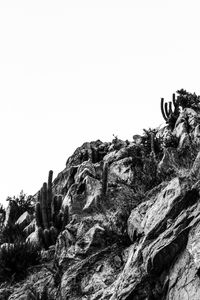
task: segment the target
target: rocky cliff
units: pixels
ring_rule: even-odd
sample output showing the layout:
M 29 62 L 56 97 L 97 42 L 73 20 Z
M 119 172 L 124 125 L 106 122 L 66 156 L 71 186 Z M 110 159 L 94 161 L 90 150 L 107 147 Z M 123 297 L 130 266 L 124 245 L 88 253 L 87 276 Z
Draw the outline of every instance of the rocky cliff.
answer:
M 173 98 L 175 110 L 170 103 L 169 108 L 161 102 L 166 124 L 162 129 L 146 130 L 142 136 L 134 136 L 133 142 L 123 141 L 116 138 L 111 143 L 104 143 L 98 140 L 94 142 L 84 144 L 76 150 L 72 156 L 68 158 L 65 169 L 54 179 L 52 187 L 53 194 L 62 196 L 62 210 L 68 209 L 69 217 L 67 224 L 60 232 L 54 245 L 42 251 L 42 263 L 30 270 L 25 280 L 18 283 L 3 284 L 1 291 L 2 299 L 41 299 L 45 288 L 45 299 L 94 300 L 100 299 L 105 300 L 169 299 L 173 300 L 200 299 L 200 156 L 199 152 L 200 142 L 200 114 L 199 97 L 180 91 L 177 100 Z M 32 231 L 32 237 L 28 236 L 31 243 L 37 242 L 37 229 L 35 224 Z M 32 292 L 33 287 L 37 295 Z M 30 219 L 29 224 L 34 221 Z

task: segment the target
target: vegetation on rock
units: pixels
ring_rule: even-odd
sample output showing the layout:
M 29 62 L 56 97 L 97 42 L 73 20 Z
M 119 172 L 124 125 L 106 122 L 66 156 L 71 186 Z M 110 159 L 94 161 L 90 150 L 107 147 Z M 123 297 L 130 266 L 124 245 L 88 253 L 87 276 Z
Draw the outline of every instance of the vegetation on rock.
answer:
M 85 143 L 75 150 L 74 154 L 68 158 L 65 168 L 53 182 L 53 171 L 49 172 L 48 180 L 36 195 L 37 199 L 20 194 L 18 198 L 9 198 L 9 204 L 14 203 L 10 212 L 10 219 L 7 212 L 6 220 L 10 220 L 6 226 L 2 224 L 0 231 L 0 281 L 12 281 L 12 299 L 20 299 L 18 292 L 20 290 L 31 299 L 41 300 L 46 299 L 111 299 L 184 299 L 184 295 L 191 295 L 191 299 L 197 300 L 196 292 L 200 293 L 199 286 L 199 271 L 200 267 L 199 252 L 200 187 L 199 183 L 200 169 L 200 97 L 182 89 L 173 94 L 172 101 L 167 103 L 161 100 L 161 111 L 166 123 L 165 127 L 145 130 L 142 135 L 135 135 L 133 141 L 123 141 L 116 136 L 110 143 L 104 143 L 98 140 L 90 143 Z M 35 266 L 34 271 L 29 278 L 29 284 L 22 282 L 23 287 L 13 288 L 13 282 L 26 276 L 30 271 L 30 266 Z M 27 212 L 35 218 L 30 222 L 18 223 L 18 216 Z M 27 225 L 34 228 L 32 243 L 25 242 L 27 235 Z M 41 249 L 35 248 L 37 233 Z M 30 283 L 31 277 L 35 280 L 32 288 Z
M 39 249 L 30 244 L 26 242 L 14 242 L 16 243 L 11 243 L 2 245 L 0 249 L 0 282 L 6 281 L 10 281 L 10 280 L 14 281 L 23 279 L 26 275 L 29 267 L 35 265 L 39 263 L 41 258 Z
M 25 241 L 26 236 L 25 232 L 21 229 L 20 225 L 11 223 L 5 226 L 1 229 L 0 236 L 0 245 L 4 243 L 12 243 Z
M 200 110 L 200 96 L 198 96 L 194 93 L 195 94 L 188 93 L 186 90 L 182 89 L 177 91 L 177 99 L 175 94 L 172 95 L 172 101 L 171 101 L 164 103 L 164 98 L 161 98 L 161 112 L 164 119 L 171 129 L 173 130 L 180 113 L 180 108 L 184 109 L 187 108 L 191 108 L 198 111 Z M 174 107 L 174 111 L 172 108 L 172 103 Z

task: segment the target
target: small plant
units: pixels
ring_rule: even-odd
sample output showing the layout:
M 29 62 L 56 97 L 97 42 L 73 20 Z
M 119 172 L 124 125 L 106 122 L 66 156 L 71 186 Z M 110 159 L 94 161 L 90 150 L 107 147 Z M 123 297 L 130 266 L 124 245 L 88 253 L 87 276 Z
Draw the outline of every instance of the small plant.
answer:
M 0 282 L 9 281 L 12 279 L 14 281 L 18 281 L 22 279 L 26 276 L 28 268 L 39 263 L 41 258 L 39 249 L 36 247 L 27 242 L 16 242 L 16 243 L 3 246 L 1 246 L 0 251 Z
M 148 130 L 144 129 L 143 130 L 143 134 L 141 137 L 141 145 L 142 149 L 141 149 L 145 156 L 152 154 L 156 157 L 159 156 L 159 158 L 162 154 L 163 149 L 162 148 L 162 141 L 160 137 L 159 139 L 156 135 L 158 131 L 157 129 L 153 129 L 149 128 Z
M 113 146 L 113 150 L 119 150 L 124 146 L 124 142 L 116 136 L 113 134 L 114 139 L 112 141 Z

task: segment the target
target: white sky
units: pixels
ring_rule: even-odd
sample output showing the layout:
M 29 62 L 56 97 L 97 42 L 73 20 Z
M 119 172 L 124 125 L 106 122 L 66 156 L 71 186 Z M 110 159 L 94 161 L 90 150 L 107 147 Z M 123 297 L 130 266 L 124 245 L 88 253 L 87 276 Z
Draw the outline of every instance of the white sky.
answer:
M 47 179 L 48 171 L 53 168 L 55 175 L 62 170 L 69 155 L 84 142 L 99 139 L 106 141 L 112 140 L 114 134 L 123 139 L 131 139 L 134 134 L 141 133 L 142 128 L 155 127 L 163 122 L 160 110 L 160 96 L 171 101 L 171 94 L 181 88 L 200 94 L 199 72 L 200 68 L 200 1 L 159 0 L 115 1 L 107 0 L 55 1 L 33 0 L 19 1 L 0 0 L 0 165 L 0 202 L 4 203 L 5 197 L 18 194 L 22 188 L 27 194 L 34 194 Z

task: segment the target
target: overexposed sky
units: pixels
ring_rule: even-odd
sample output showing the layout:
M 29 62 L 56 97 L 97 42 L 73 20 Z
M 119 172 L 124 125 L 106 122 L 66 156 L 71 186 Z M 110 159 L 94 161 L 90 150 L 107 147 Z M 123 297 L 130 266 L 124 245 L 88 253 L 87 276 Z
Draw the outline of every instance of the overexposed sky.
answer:
M 160 0 L 120 1 L 116 0 L 44 1 L 31 0 L 19 1 L 0 0 L 0 170 L 0 202 L 4 203 L 7 196 L 17 195 L 22 188 L 27 194 L 34 194 L 47 179 L 48 171 L 52 169 L 55 175 L 62 170 L 69 155 L 84 142 L 99 139 L 106 141 L 112 140 L 114 134 L 123 139 L 131 140 L 133 135 L 141 132 L 143 128 L 156 127 L 163 122 L 160 110 L 160 96 L 171 101 L 171 94 L 181 88 L 200 94 L 199 74 L 200 70 L 200 1 Z

